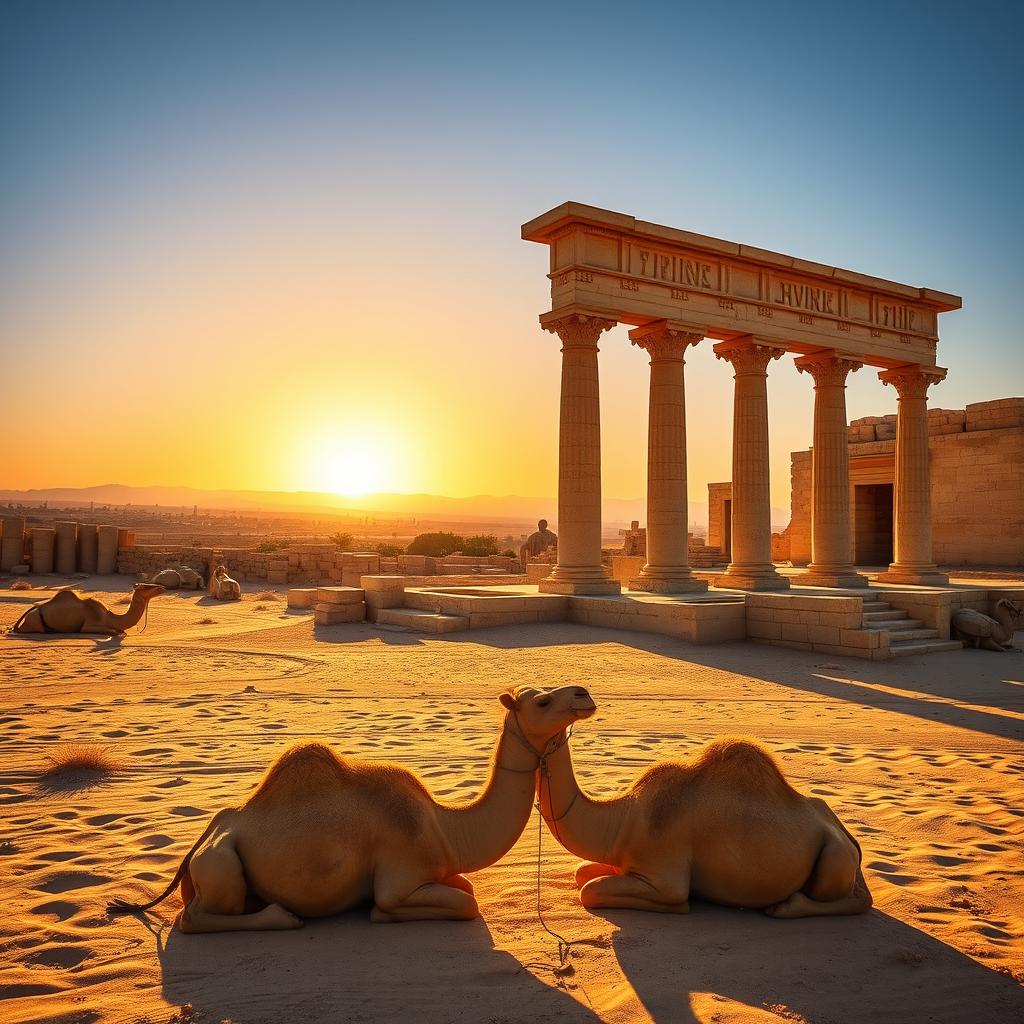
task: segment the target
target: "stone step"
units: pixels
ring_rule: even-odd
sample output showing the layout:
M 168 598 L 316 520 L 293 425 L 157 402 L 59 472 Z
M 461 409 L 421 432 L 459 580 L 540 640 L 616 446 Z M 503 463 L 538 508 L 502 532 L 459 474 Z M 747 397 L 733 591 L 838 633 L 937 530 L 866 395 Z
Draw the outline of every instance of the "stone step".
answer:
M 894 621 L 909 618 L 909 613 L 905 611 L 897 609 L 891 609 L 884 611 L 867 611 L 863 613 L 863 617 L 865 624 L 887 621 Z
M 918 628 L 914 628 L 885 630 L 889 636 L 890 647 L 894 644 L 909 642 L 917 640 L 934 639 L 939 638 L 939 630 L 924 627 L 919 623 Z
M 388 625 L 399 626 L 415 631 L 439 634 L 469 629 L 469 618 L 465 616 L 441 614 L 419 609 L 398 607 L 394 608 L 378 609 L 376 622 Z
M 890 656 L 895 657 L 901 657 L 922 654 L 938 653 L 948 651 L 958 650 L 962 648 L 962 644 L 958 641 L 930 640 L 932 641 L 916 641 L 904 643 L 890 643 Z
M 921 629 L 924 625 L 921 620 L 911 619 L 905 619 L 874 621 L 864 624 L 863 628 L 869 631 L 873 631 L 877 632 L 882 631 L 901 635 L 905 632 Z
M 879 600 L 870 601 L 866 600 L 862 602 L 863 611 L 867 612 L 888 611 L 893 607 L 887 602 Z

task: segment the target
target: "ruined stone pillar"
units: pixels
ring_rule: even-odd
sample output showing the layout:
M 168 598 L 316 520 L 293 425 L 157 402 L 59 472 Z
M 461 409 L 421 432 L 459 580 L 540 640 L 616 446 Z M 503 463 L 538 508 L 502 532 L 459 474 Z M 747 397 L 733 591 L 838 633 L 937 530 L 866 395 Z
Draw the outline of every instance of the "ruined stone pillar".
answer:
M 731 562 L 715 585 L 745 590 L 778 590 L 789 588 L 789 581 L 775 570 L 771 556 L 771 532 L 767 392 L 767 366 L 771 360 L 780 358 L 786 349 L 751 336 L 718 343 L 714 348 L 716 356 L 732 364 L 735 378 L 732 473 L 732 515 Z
M 649 400 L 646 561 L 638 577 L 630 581 L 630 590 L 660 593 L 678 593 L 707 590 L 707 581 L 693 576 L 688 563 L 688 538 L 687 465 L 684 376 L 684 354 L 687 347 L 702 340 L 703 335 L 660 321 L 629 332 L 630 340 L 649 354 L 651 371 Z
M 881 582 L 903 585 L 945 585 L 949 577 L 939 572 L 932 559 L 932 534 L 927 399 L 927 390 L 930 385 L 942 381 L 946 373 L 945 369 L 908 365 L 880 372 L 878 376 L 884 384 L 894 386 L 898 394 L 898 405 L 894 487 L 894 560 L 887 572 L 878 577 Z
M 539 587 L 544 592 L 567 594 L 593 594 L 618 593 L 620 585 L 606 576 L 601 560 L 601 471 L 598 354 L 597 342 L 600 334 L 615 326 L 615 321 L 585 313 L 547 313 L 540 319 L 544 329 L 558 335 L 562 342 L 561 398 L 560 406 L 558 519 L 557 563 L 550 576 L 540 582 Z
M 846 380 L 849 372 L 858 370 L 863 364 L 827 350 L 796 359 L 795 364 L 799 371 L 810 373 L 815 383 L 811 496 L 811 563 L 797 581 L 804 585 L 835 587 L 866 587 L 866 579 L 855 572 L 851 559 L 848 438 L 845 399 Z
M 54 563 L 57 574 L 69 576 L 75 574 L 77 561 L 76 556 L 78 523 L 69 521 L 56 521 L 54 525 L 56 530 Z

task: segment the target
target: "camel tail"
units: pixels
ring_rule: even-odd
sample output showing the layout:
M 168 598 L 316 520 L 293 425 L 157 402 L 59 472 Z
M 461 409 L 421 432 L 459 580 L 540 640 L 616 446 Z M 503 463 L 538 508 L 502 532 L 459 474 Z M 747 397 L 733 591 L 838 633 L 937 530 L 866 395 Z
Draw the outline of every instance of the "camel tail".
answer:
M 116 915 L 143 912 L 153 908 L 172 894 L 183 878 L 193 856 L 198 848 L 208 836 L 224 812 L 220 811 L 214 816 L 202 834 L 182 860 L 173 878 L 164 891 L 148 902 L 137 904 L 128 902 L 119 898 L 112 900 L 107 907 L 107 914 Z

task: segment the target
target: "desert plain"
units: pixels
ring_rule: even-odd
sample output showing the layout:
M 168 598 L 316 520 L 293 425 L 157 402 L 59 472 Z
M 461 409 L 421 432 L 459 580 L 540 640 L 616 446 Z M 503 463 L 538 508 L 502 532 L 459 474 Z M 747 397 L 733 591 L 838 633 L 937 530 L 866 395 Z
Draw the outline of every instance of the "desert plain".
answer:
M 240 603 L 216 604 L 194 592 L 167 593 L 153 602 L 147 626 L 120 639 L 0 636 L 0 900 L 0 1019 L 11 1024 L 441 1021 L 516 1024 L 531 1022 L 778 1022 L 1008 1022 L 1024 1018 L 1024 654 L 959 651 L 880 663 L 742 643 L 697 647 L 664 637 L 562 623 L 483 630 L 436 638 L 365 623 L 314 629 L 310 612 L 288 612 L 282 591 L 257 595 L 249 585 Z M 696 902 L 689 916 L 583 910 L 572 885 L 573 858 L 542 831 L 539 907 L 549 928 L 574 942 L 562 967 L 556 942 L 538 920 L 538 830 L 535 816 L 512 851 L 496 865 L 472 876 L 482 916 L 471 923 L 370 924 L 368 910 L 315 921 L 294 932 L 185 935 L 171 928 L 181 902 L 176 894 L 145 916 L 107 917 L 109 898 L 159 892 L 214 812 L 241 800 L 276 756 L 296 741 L 319 737 L 349 756 L 390 759 L 417 771 L 439 799 L 460 803 L 481 790 L 501 719 L 497 693 L 517 683 L 587 685 L 599 708 L 571 737 L 580 781 L 595 796 L 619 792 L 653 761 L 688 756 L 714 736 L 754 736 L 771 749 L 798 790 L 824 797 L 861 842 L 874 908 L 867 916 L 786 921 Z M 104 745 L 122 766 L 115 775 L 46 778 L 47 759 L 68 742 Z M 0 628 L 48 591 L 0 592 Z

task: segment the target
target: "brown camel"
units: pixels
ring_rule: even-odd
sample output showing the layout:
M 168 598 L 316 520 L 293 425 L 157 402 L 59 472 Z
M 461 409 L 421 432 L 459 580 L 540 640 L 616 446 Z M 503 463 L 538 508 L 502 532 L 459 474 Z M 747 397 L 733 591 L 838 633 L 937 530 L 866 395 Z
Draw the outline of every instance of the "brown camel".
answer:
M 649 768 L 623 796 L 597 801 L 583 792 L 575 778 L 569 744 L 556 737 L 537 782 L 541 809 L 550 831 L 567 850 L 587 860 L 575 872 L 581 900 L 586 907 L 624 908 L 686 914 L 690 895 L 725 905 L 763 909 L 771 916 L 781 918 L 864 913 L 873 904 L 861 870 L 860 846 L 823 800 L 800 794 L 789 785 L 770 754 L 754 742 L 734 737 L 711 742 L 694 758 L 684 762 L 662 762 Z M 516 691 L 514 709 L 523 718 L 538 704 L 545 706 L 552 694 L 527 686 Z M 576 702 L 575 713 L 580 719 L 592 716 L 597 708 L 589 696 Z
M 72 633 L 120 635 L 141 620 L 150 600 L 164 592 L 165 587 L 155 584 L 135 584 L 128 610 L 120 614 L 111 612 L 98 599 L 81 597 L 70 589 L 61 590 L 47 600 L 33 605 L 21 616 L 12 628 L 13 633 L 29 634 L 48 633 Z
M 437 802 L 414 773 L 398 765 L 344 758 L 321 743 L 305 743 L 291 749 L 273 764 L 253 794 L 240 806 L 219 812 L 185 858 L 165 891 L 146 904 L 111 903 L 111 914 L 147 910 L 166 898 L 180 882 L 183 906 L 176 923 L 186 932 L 301 928 L 303 918 L 331 915 L 359 905 L 372 904 L 371 920 L 378 922 L 476 918 L 478 910 L 471 883 L 462 875 L 494 864 L 515 844 L 528 820 L 533 803 L 537 765 L 563 737 L 579 701 L 590 702 L 584 690 L 571 686 L 550 692 L 547 704 L 533 703 L 516 712 L 509 692 L 499 698 L 506 711 L 483 794 L 471 804 L 452 806 Z

